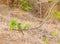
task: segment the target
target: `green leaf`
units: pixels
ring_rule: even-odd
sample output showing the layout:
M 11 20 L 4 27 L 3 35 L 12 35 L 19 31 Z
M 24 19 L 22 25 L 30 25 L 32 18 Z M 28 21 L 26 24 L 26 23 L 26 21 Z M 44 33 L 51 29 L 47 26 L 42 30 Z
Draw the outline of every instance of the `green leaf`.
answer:
M 10 29 L 13 30 L 15 27 L 15 25 L 10 25 Z
M 22 27 L 18 22 L 17 26 L 18 30 L 22 30 Z
M 60 20 L 60 16 L 56 16 L 57 19 Z
M 24 29 L 26 29 L 30 28 L 30 24 L 24 24 Z
M 53 0 L 48 0 L 48 3 L 51 3 L 52 1 Z
M 60 19 L 60 11 L 55 12 L 57 13 L 56 17 L 59 21 Z
M 33 8 L 30 7 L 28 2 L 26 2 L 20 7 L 24 10 L 31 10 Z
M 51 41 L 47 38 L 45 38 L 44 41 L 45 43 L 49 43 Z
M 24 2 L 24 0 L 18 0 L 18 2 Z
M 60 6 L 60 2 L 58 2 L 59 7 Z
M 53 16 L 59 20 L 60 20 L 60 11 L 54 10 L 52 10 L 52 12 Z
M 57 42 L 60 43 L 60 39 L 58 39 Z
M 57 14 L 60 15 L 60 11 L 57 11 Z
M 58 34 L 59 33 L 55 30 L 51 31 L 51 33 L 52 36 L 57 36 Z
M 16 19 L 12 19 L 10 22 L 10 24 L 15 25 L 17 24 L 17 20 Z
M 16 4 L 12 4 L 13 7 L 16 7 Z
M 28 7 L 24 9 L 27 10 L 27 11 L 31 9 L 31 7 Z
M 16 24 L 17 24 L 17 20 L 13 19 L 10 21 L 10 29 L 14 29 Z

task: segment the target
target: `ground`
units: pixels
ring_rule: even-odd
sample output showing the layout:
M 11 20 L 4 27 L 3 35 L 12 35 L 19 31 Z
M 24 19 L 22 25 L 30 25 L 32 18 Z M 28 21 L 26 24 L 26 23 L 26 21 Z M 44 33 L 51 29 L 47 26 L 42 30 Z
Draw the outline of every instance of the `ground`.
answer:
M 59 26 L 60 26 L 60 24 L 59 23 L 55 24 L 50 22 L 50 20 L 47 21 L 46 23 L 44 23 L 44 25 L 41 28 L 38 28 L 39 29 L 23 30 L 23 33 L 22 32 L 15 29 L 15 30 L 11 30 L 9 29 L 9 24 L 11 19 L 16 18 L 23 25 L 23 24 L 28 23 L 31 25 L 31 28 L 33 27 L 39 26 L 41 23 L 43 19 L 42 20 L 40 18 L 33 17 L 31 13 L 19 9 L 11 9 L 5 5 L 0 5 L 0 44 L 47 44 L 44 42 L 44 40 L 46 37 L 49 38 L 52 41 L 48 43 L 48 44 L 60 44 L 60 43 L 57 43 L 56 40 L 60 38 L 60 35 L 57 36 L 56 37 L 54 37 L 50 33 L 53 30 L 56 30 L 57 32 L 59 32 L 59 34 L 60 34 L 59 30 L 60 31 L 60 27 Z M 24 33 L 24 34 L 23 33 Z

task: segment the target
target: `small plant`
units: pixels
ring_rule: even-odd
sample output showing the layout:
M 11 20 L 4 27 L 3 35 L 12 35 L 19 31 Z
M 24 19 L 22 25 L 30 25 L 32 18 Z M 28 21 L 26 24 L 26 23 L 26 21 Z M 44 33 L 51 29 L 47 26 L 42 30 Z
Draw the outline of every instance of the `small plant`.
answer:
M 60 39 L 58 39 L 57 42 L 60 43 Z
M 16 7 L 16 4 L 14 3 L 11 5 L 14 7 Z
M 45 38 L 44 41 L 45 43 L 49 43 L 51 41 L 47 38 Z
M 22 27 L 20 23 L 18 23 L 17 26 L 18 30 L 22 30 Z
M 24 29 L 28 29 L 30 26 L 30 24 L 24 24 Z
M 54 29 L 51 33 L 51 35 L 55 37 L 56 36 L 58 35 L 58 32 L 55 30 Z
M 15 27 L 16 26 L 11 24 L 10 27 L 10 28 L 12 31 Z
M 60 6 L 60 2 L 58 2 L 59 7 Z
M 23 3 L 21 7 L 23 10 L 27 10 L 27 11 L 32 9 L 30 8 L 32 7 L 30 7 L 28 2 L 24 2 L 26 3 Z
M 18 0 L 18 2 L 20 2 L 22 6 L 19 7 L 22 9 L 27 11 L 32 9 L 31 8 L 29 4 L 29 3 L 24 0 Z
M 52 1 L 53 0 L 48 0 L 48 3 L 51 3 Z
M 58 10 L 56 18 L 60 20 L 60 12 Z
M 59 20 L 60 20 L 60 11 L 54 10 L 52 10 L 52 12 L 53 16 Z
M 24 0 L 18 0 L 18 2 L 20 2 L 24 3 Z
M 11 30 L 14 30 L 15 27 L 17 27 L 18 28 L 18 30 L 22 31 L 21 30 L 28 29 L 30 27 L 30 24 L 27 24 L 27 23 L 26 24 L 25 23 L 23 27 L 21 26 L 21 23 L 18 23 L 17 20 L 14 19 L 12 20 L 11 20 L 11 22 L 10 22 L 10 28 Z M 24 27 L 24 28 L 23 28 Z
M 14 19 L 10 21 L 10 29 L 14 30 L 12 29 L 14 29 L 17 22 L 18 21 Z

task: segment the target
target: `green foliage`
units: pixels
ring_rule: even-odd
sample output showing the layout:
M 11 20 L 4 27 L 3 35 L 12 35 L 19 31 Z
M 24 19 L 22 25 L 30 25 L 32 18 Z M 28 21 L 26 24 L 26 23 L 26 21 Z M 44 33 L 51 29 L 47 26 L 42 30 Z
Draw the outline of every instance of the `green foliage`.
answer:
M 56 18 L 60 20 L 60 12 L 58 10 Z
M 57 42 L 60 43 L 60 39 L 58 39 Z
M 10 29 L 14 30 L 12 29 L 14 29 L 17 22 L 18 21 L 14 19 L 10 21 Z
M 15 25 L 10 25 L 10 29 L 13 30 L 15 27 Z
M 23 3 L 24 4 L 20 7 L 24 10 L 28 10 L 27 11 L 32 9 L 30 8 L 32 7 L 30 7 L 28 2 L 27 2 Z
M 57 19 L 60 20 L 60 16 L 56 16 Z
M 28 29 L 30 26 L 30 24 L 24 24 L 24 29 Z
M 23 2 L 24 4 L 24 0 L 18 0 L 18 2 Z
M 60 5 L 60 0 L 58 3 L 59 7 Z
M 48 0 L 48 3 L 51 3 L 52 1 L 53 0 Z
M 52 12 L 53 16 L 59 20 L 60 20 L 60 11 L 54 10 L 52 10 Z
M 24 0 L 17 0 L 17 3 L 14 3 L 13 2 L 12 7 L 16 7 L 20 2 L 21 4 L 22 5 L 18 8 L 20 8 L 27 11 L 32 9 L 28 2 Z
M 55 30 L 54 29 L 51 33 L 51 35 L 55 37 L 56 36 L 58 35 L 58 32 Z
M 17 26 L 18 30 L 22 30 L 22 28 L 21 24 L 18 23 Z
M 16 25 L 18 23 L 16 19 L 12 19 L 10 23 Z
M 16 4 L 14 3 L 11 5 L 14 7 L 16 7 Z
M 45 38 L 44 41 L 45 43 L 49 43 L 51 41 L 47 38 Z
M 48 3 L 55 2 L 58 0 L 48 0 Z
M 18 21 L 14 19 L 12 21 L 11 19 L 10 26 L 11 31 L 12 30 L 17 26 L 18 30 L 23 30 L 23 28 L 20 23 L 16 22 Z M 24 29 L 28 29 L 30 26 L 30 24 L 26 24 L 28 23 L 24 24 Z

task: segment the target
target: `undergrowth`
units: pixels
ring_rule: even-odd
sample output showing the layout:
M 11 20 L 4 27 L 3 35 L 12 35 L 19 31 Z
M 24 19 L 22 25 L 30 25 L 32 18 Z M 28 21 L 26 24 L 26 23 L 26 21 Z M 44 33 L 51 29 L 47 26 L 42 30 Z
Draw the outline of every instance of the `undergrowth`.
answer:
M 60 11 L 54 10 L 52 10 L 52 15 L 59 20 L 60 20 Z
M 14 19 L 10 21 L 10 27 L 9 25 L 10 29 L 10 30 L 14 30 L 15 28 L 16 26 L 20 32 L 21 29 L 22 30 L 28 29 L 32 26 L 31 25 L 27 23 L 22 26 L 23 25 L 16 20 Z
M 12 4 L 14 8 L 15 7 L 19 4 L 20 2 L 20 5 L 23 5 L 18 7 L 20 8 L 27 11 L 32 9 L 28 2 L 24 0 L 17 0 L 17 2 L 15 3 Z M 16 3 L 17 3 L 18 3 L 17 5 Z

